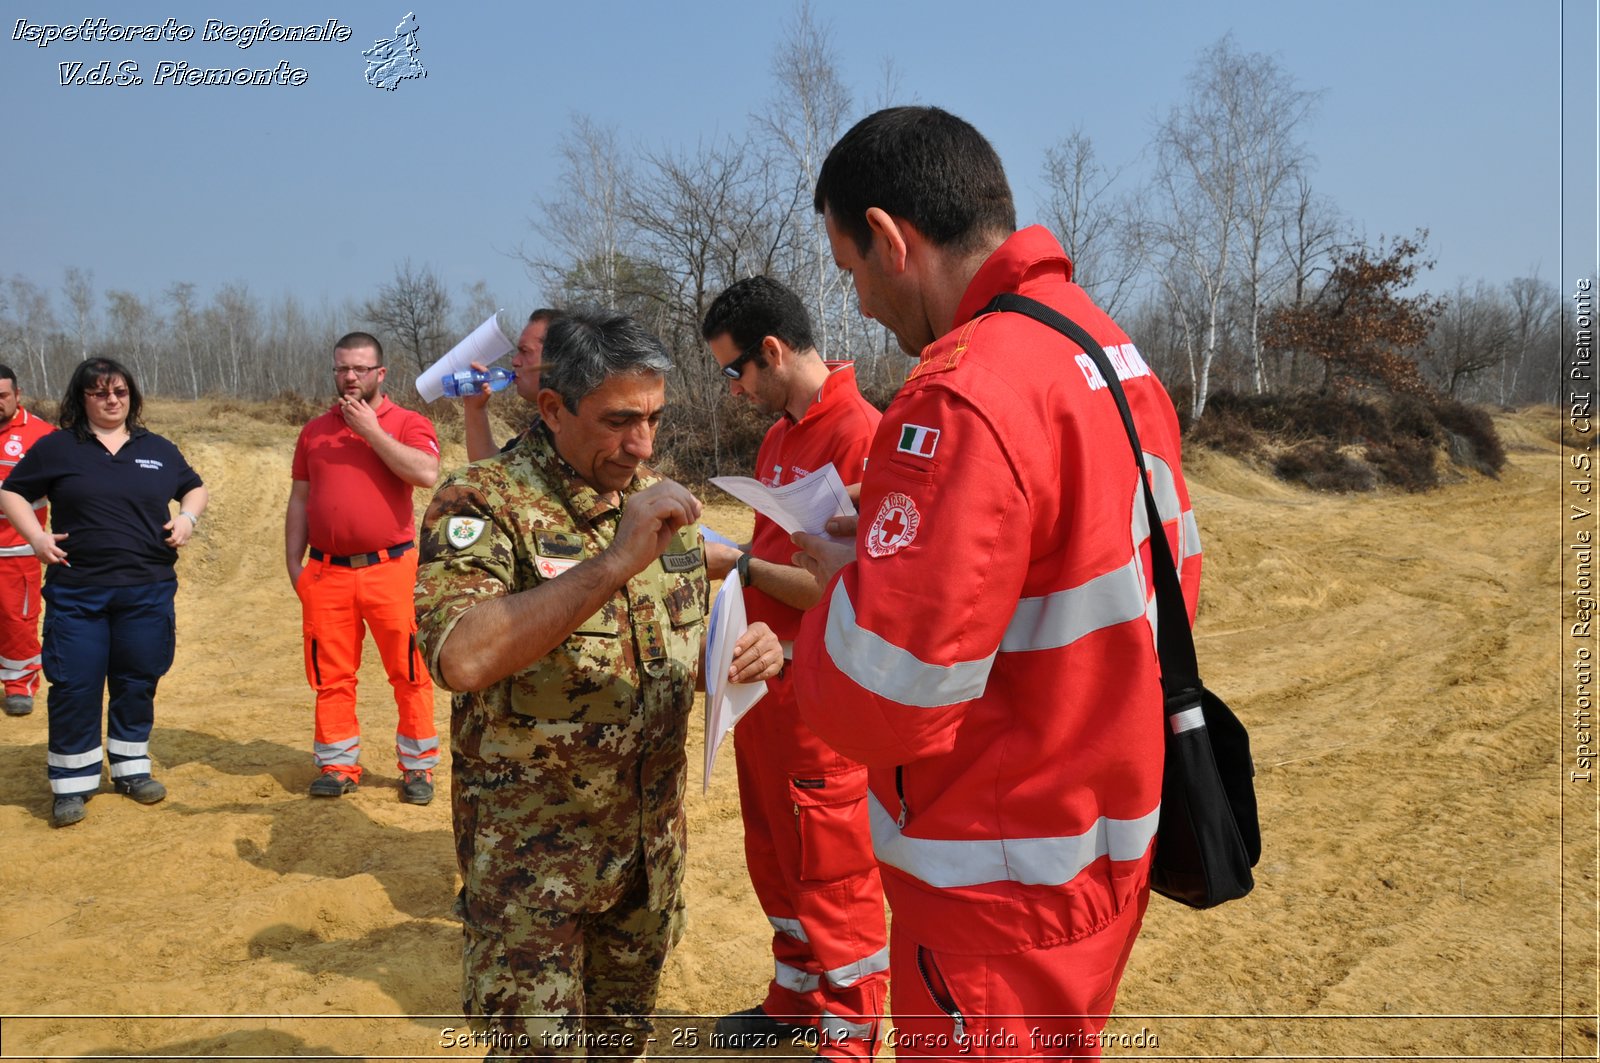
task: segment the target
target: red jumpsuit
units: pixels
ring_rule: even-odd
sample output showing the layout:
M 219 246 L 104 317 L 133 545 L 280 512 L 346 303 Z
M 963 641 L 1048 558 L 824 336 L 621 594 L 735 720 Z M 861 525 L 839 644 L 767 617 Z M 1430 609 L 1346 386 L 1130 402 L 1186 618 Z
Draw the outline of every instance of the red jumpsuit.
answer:
M 4 516 L 0 514 L 0 677 L 4 683 L 4 695 L 32 697 L 36 693 L 40 668 L 39 616 L 41 568 L 32 548 Z M 55 431 L 52 426 L 20 406 L 9 423 L 0 430 L 0 481 L 4 480 L 22 457 L 38 439 Z M 46 499 L 36 505 L 36 514 L 42 526 L 49 520 Z
M 396 745 L 399 770 L 433 770 L 439 757 L 439 741 L 433 717 L 432 685 L 417 648 L 413 590 L 417 573 L 412 487 L 395 475 L 363 439 L 347 426 L 337 407 L 304 426 L 293 457 L 293 480 L 308 482 L 307 525 L 311 555 L 295 587 L 302 601 L 306 675 L 316 694 L 314 748 L 318 769 L 334 768 L 360 779 L 360 729 L 356 709 L 357 676 L 366 629 L 371 629 L 397 705 Z M 376 411 L 384 431 L 404 444 L 437 455 L 439 446 L 428 419 L 384 398 Z
M 748 868 L 755 892 L 772 926 L 775 974 L 762 1007 L 769 1015 L 800 1025 L 819 1025 L 824 1054 L 834 1058 L 870 1058 L 881 1033 L 878 1018 L 884 1013 L 888 960 L 882 886 L 873 856 L 866 810 L 866 769 L 836 753 L 800 721 L 790 668 L 780 678 L 768 681 L 768 695 L 735 725 L 735 746 Z M 852 364 L 830 365 L 832 371 L 814 402 L 797 423 L 782 416 L 767 433 L 757 459 L 757 476 L 770 487 L 788 484 L 832 462 L 846 485 L 859 482 L 880 413 L 859 395 Z M 787 647 L 800 628 L 802 612 L 750 587 L 744 596 L 750 622 L 765 621 Z M 757 515 L 751 555 L 774 564 L 789 565 L 795 552 L 786 532 L 768 518 Z
M 870 766 L 872 834 L 891 911 L 897 1054 L 952 1058 L 1093 1054 L 1147 901 L 1149 861 L 1159 810 L 1163 759 L 1161 691 L 1152 623 L 1149 536 L 1135 465 L 1114 402 L 1087 358 L 1057 332 L 1019 314 L 974 315 L 999 292 L 1019 292 L 1052 306 L 1079 323 L 1107 349 L 1127 393 L 1192 616 L 1199 580 L 1199 539 L 1179 465 L 1179 429 L 1170 399 L 1123 332 L 1070 281 L 1070 264 L 1055 239 L 1037 226 L 1012 235 L 980 268 L 962 298 L 952 331 L 929 346 L 882 420 L 863 487 L 856 554 L 804 620 L 794 659 L 803 720 L 838 750 Z

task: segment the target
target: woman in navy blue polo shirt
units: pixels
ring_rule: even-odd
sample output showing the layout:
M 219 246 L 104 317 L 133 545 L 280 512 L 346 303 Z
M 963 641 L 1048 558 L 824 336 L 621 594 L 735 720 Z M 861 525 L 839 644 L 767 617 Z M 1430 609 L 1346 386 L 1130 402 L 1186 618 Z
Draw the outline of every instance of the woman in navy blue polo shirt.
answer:
M 209 498 L 203 483 L 172 442 L 145 429 L 140 420 L 142 398 L 131 372 L 112 359 L 90 358 L 76 368 L 61 404 L 60 429 L 36 443 L 0 488 L 0 508 L 49 569 L 42 596 L 47 604 L 43 625 L 42 666 L 50 685 L 48 696 L 48 776 L 54 799 L 51 825 L 62 828 L 85 818 L 85 802 L 99 790 L 102 761 L 108 754 L 113 788 L 143 804 L 154 804 L 166 797 L 166 788 L 152 777 L 149 747 L 156 685 L 172 664 L 175 642 L 175 565 L 179 549 L 193 533 Z M 52 532 L 42 529 L 30 503 L 47 495 L 51 505 Z M 109 717 L 104 748 L 101 743 L 102 695 L 109 690 Z M 168 506 L 175 499 L 181 508 L 175 517 Z

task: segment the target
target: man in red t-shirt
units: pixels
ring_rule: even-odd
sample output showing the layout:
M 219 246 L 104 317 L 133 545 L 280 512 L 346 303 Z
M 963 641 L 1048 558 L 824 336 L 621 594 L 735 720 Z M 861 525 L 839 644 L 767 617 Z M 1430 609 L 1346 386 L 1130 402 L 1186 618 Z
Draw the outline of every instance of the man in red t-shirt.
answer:
M 432 685 L 416 647 L 413 595 L 417 565 L 412 490 L 434 486 L 439 473 L 439 451 L 434 429 L 426 417 L 398 406 L 381 395 L 386 372 L 381 347 L 375 337 L 359 332 L 346 335 L 335 344 L 333 370 L 338 399 L 333 408 L 304 427 L 296 444 L 285 530 L 287 572 L 302 603 L 307 677 L 316 694 L 314 749 L 319 774 L 309 789 L 313 796 L 338 797 L 355 789 L 361 777 L 359 724 L 356 714 L 356 685 L 365 627 L 371 630 L 396 699 L 398 718 L 396 742 L 403 800 L 423 806 L 431 801 L 439 743 L 433 716 Z
M 816 1032 L 821 1058 L 868 1059 L 879 1045 L 887 982 L 888 955 L 882 890 L 871 845 L 864 767 L 835 753 L 799 719 L 791 669 L 768 681 L 768 695 L 736 724 L 735 745 L 748 872 L 773 931 L 775 974 L 761 1005 L 723 1017 L 715 1028 L 721 1047 L 741 1048 Z M 817 353 L 806 308 L 792 291 L 768 277 L 739 280 L 712 302 L 702 332 L 732 391 L 778 419 L 764 439 L 757 458 L 757 477 L 772 488 L 790 483 L 832 463 L 845 484 L 859 484 L 880 413 L 860 396 L 851 363 L 825 363 Z M 742 551 L 708 541 L 707 566 L 716 579 L 738 568 L 750 621 L 765 621 L 784 643 L 788 657 L 804 611 L 818 602 L 818 586 L 807 573 L 789 563 L 795 550 L 782 528 L 758 513 L 751 543 Z
M 41 664 L 38 627 L 41 577 L 41 568 L 32 548 L 4 516 L 0 514 L 0 572 L 7 573 L 0 588 L 0 678 L 4 684 L 4 709 L 7 715 L 20 716 L 31 713 Z M 0 481 L 4 481 L 25 453 L 39 439 L 55 430 L 51 425 L 21 407 L 21 389 L 13 369 L 0 364 Z M 47 503 L 42 498 L 35 508 L 41 525 L 47 520 Z

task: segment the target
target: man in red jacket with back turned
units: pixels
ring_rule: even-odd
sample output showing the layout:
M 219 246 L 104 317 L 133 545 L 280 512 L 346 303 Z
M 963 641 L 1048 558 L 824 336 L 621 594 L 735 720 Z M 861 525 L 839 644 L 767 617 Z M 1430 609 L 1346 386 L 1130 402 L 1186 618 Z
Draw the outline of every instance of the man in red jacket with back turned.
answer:
M 1012 197 L 997 154 L 971 125 L 934 107 L 882 110 L 859 123 L 831 149 L 814 194 L 837 262 L 853 279 L 863 314 L 880 320 L 918 362 L 884 416 L 870 452 L 853 548 L 796 535 L 807 568 L 827 583 L 822 604 L 807 613 L 795 646 L 795 672 L 802 718 L 839 752 L 869 765 L 873 840 L 892 914 L 890 950 L 898 1056 L 939 1058 L 1099 1056 L 1099 1037 L 1148 901 L 1150 860 L 1161 797 L 1163 702 L 1152 622 L 1149 534 L 1136 467 L 1114 400 L 1071 340 L 1021 314 L 982 312 L 1000 292 L 1031 296 L 1079 323 L 1112 355 L 1132 409 L 1160 509 L 1192 615 L 1198 590 L 1199 543 L 1179 462 L 1179 429 L 1171 402 L 1126 335 L 1071 280 L 1071 265 L 1054 237 L 1037 226 L 1017 232 Z

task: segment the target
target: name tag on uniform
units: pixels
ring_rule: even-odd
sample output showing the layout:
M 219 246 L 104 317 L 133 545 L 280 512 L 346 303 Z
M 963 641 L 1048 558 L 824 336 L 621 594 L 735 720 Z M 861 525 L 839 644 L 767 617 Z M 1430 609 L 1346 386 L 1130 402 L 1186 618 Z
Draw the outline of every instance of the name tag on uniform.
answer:
M 666 553 L 660 556 L 664 570 L 671 573 L 679 573 L 691 571 L 701 566 L 702 562 L 702 551 L 698 547 L 683 553 Z
M 533 560 L 533 565 L 545 579 L 554 579 L 568 569 L 576 566 L 582 558 L 542 557 L 535 553 Z

